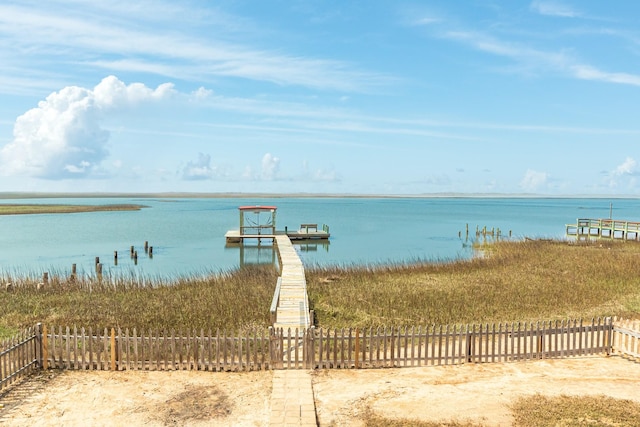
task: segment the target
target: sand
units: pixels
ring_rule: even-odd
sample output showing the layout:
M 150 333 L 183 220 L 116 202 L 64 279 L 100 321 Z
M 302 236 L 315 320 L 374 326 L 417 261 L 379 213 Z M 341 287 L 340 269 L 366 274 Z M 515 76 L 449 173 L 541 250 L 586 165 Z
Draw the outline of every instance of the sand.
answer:
M 469 420 L 489 426 L 509 426 L 512 422 L 509 406 L 517 397 L 538 393 L 546 395 L 606 395 L 616 398 L 640 401 L 640 364 L 618 357 L 590 357 L 574 359 L 535 361 L 499 364 L 471 364 L 451 366 L 389 369 L 315 371 L 312 380 L 319 426 L 359 426 L 362 412 L 368 408 L 387 417 L 401 417 L 432 421 Z M 184 371 L 170 372 L 67 372 L 36 375 L 0 398 L 0 424 L 4 426 L 100 426 L 129 425 L 164 426 L 168 425 L 267 426 L 269 421 L 272 372 L 222 373 Z

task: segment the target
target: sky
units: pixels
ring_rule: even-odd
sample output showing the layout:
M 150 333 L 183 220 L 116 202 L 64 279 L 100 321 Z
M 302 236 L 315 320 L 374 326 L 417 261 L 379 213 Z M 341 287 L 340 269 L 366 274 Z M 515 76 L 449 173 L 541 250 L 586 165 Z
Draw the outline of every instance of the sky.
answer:
M 161 1 L 3 0 L 0 6 L 0 191 L 93 192 L 322 193 L 388 195 L 458 194 L 498 194 L 639 196 L 640 192 L 640 25 L 640 1 L 532 0 L 405 1 L 279 0 Z

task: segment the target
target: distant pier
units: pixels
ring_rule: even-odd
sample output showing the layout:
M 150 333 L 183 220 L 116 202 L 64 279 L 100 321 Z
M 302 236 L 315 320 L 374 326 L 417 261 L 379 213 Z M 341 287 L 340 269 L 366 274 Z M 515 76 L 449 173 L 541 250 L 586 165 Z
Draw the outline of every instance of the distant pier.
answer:
M 298 229 L 293 229 L 289 230 L 286 226 L 284 230 L 276 230 L 276 212 L 277 208 L 274 206 L 239 206 L 240 220 L 240 228 L 237 230 L 230 230 L 225 234 L 226 244 L 240 244 L 247 239 L 256 239 L 260 241 L 263 239 L 269 239 L 275 241 L 277 236 L 287 236 L 291 240 L 328 240 L 330 237 L 329 226 L 324 224 L 319 225 L 316 223 L 302 223 Z
M 592 237 L 640 241 L 640 222 L 636 222 L 623 220 L 603 219 L 577 219 L 576 224 L 566 224 L 566 235 L 571 236 L 576 236 L 579 238 L 585 238 Z

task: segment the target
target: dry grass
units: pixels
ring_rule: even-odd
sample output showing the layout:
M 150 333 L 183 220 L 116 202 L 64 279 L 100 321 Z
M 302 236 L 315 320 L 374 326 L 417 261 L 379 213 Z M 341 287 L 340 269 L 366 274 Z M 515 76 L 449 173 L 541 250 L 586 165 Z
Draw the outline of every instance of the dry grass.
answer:
M 271 267 L 248 267 L 222 275 L 185 278 L 174 281 L 119 278 L 113 281 L 99 281 L 95 278 L 88 278 L 72 281 L 65 277 L 52 276 L 49 286 L 38 290 L 35 281 L 14 282 L 13 291 L 1 290 L 4 311 L 0 317 L 0 337 L 10 335 L 26 326 L 31 326 L 38 322 L 53 325 L 136 328 L 141 329 L 217 329 L 232 331 L 245 331 L 257 327 L 267 327 L 270 321 L 269 309 L 277 275 Z
M 362 421 L 366 427 L 482 427 L 482 425 L 473 422 L 449 421 L 435 422 L 415 420 L 406 418 L 394 419 L 384 417 L 376 414 L 370 410 L 365 412 L 365 413 Z
M 562 241 L 501 242 L 482 248 L 486 255 L 467 261 L 353 268 L 316 268 L 307 270 L 308 290 L 317 325 L 324 327 L 363 327 L 387 325 L 448 324 L 547 320 L 571 318 L 585 318 L 613 315 L 632 317 L 640 316 L 640 286 L 635 273 L 640 257 L 640 246 L 637 242 L 601 241 L 579 244 Z
M 607 426 L 630 427 L 638 426 L 640 418 L 640 404 L 630 400 L 615 399 L 607 396 L 567 396 L 551 397 L 537 394 L 532 396 L 519 398 L 512 408 L 516 426 L 523 427 L 546 427 L 561 426 L 565 427 L 580 426 Z
M 580 427 L 584 426 L 599 427 L 636 427 L 640 418 L 640 403 L 633 401 L 613 398 L 606 396 L 568 396 L 564 395 L 553 397 L 537 394 L 518 398 L 512 406 L 511 411 L 514 418 L 514 427 Z M 479 427 L 483 425 L 469 421 L 453 421 L 431 422 L 408 419 L 390 419 L 376 414 L 369 408 L 364 414 L 363 421 L 365 426 L 370 427 Z

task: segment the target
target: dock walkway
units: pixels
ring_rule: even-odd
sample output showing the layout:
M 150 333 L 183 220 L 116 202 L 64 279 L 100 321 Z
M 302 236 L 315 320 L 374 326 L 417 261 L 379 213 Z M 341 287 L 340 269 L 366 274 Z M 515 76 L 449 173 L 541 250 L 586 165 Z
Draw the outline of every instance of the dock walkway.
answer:
M 294 334 L 296 329 L 300 332 L 309 328 L 310 324 L 309 306 L 304 268 L 302 262 L 299 257 L 288 236 L 284 235 L 276 235 L 275 239 L 279 255 L 281 266 L 281 274 L 277 291 L 279 295 L 274 295 L 275 307 L 272 305 L 273 323 L 273 327 L 277 329 L 281 328 L 286 332 L 289 328 Z

